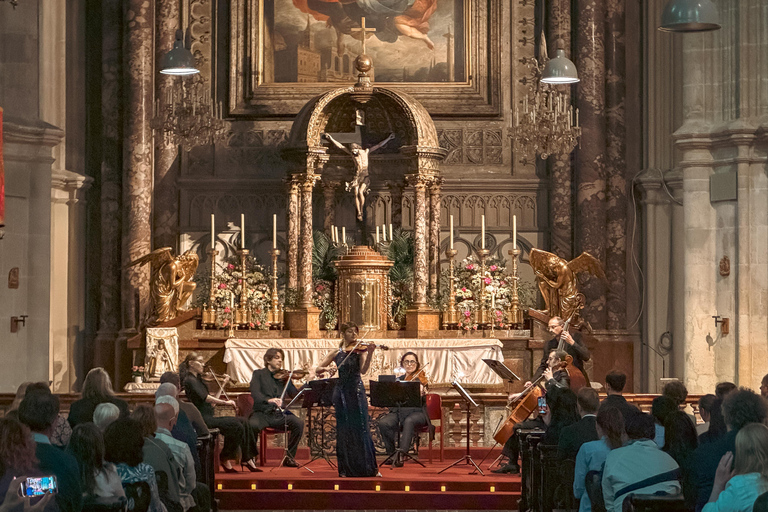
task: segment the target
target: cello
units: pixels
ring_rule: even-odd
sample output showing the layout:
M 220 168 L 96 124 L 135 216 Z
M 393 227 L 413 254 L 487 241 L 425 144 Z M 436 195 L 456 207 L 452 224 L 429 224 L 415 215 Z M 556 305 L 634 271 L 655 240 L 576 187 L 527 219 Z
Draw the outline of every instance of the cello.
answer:
M 570 379 L 570 388 L 575 392 L 582 388 L 588 386 L 587 381 L 585 376 L 580 369 L 573 365 L 573 356 L 567 353 L 566 348 L 566 343 L 564 334 L 567 333 L 570 335 L 569 330 L 570 323 L 573 317 L 572 315 L 564 322 L 563 329 L 559 336 L 558 351 L 566 351 L 566 358 L 564 368 L 568 374 Z

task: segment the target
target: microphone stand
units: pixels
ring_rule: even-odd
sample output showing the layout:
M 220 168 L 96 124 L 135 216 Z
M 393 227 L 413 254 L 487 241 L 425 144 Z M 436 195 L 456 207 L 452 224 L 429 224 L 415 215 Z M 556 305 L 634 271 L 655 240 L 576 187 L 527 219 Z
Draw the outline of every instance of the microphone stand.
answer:
M 274 467 L 271 471 L 283 466 L 286 461 L 291 460 L 295 461 L 288 452 L 288 440 L 287 413 L 290 407 L 304 392 L 307 389 L 303 386 L 287 406 L 278 408 L 282 411 L 284 419 L 284 432 L 285 436 L 284 443 L 284 456 L 275 468 Z M 303 468 L 313 474 L 315 474 L 313 470 L 303 465 L 296 468 Z M 287 390 L 288 383 L 290 383 L 290 377 L 285 387 Z M 285 388 L 282 395 L 285 396 Z

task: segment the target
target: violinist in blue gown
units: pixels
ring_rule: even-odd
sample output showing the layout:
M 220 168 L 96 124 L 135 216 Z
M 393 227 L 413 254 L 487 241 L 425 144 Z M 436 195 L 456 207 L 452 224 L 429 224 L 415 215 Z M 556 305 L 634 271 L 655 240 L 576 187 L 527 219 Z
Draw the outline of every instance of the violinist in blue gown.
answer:
M 317 368 L 315 373 L 325 373 L 333 360 L 338 368 L 338 380 L 334 390 L 332 399 L 335 410 L 337 439 L 336 446 L 339 477 L 369 477 L 376 476 L 378 472 L 374 446 L 369 426 L 368 402 L 361 376 L 368 371 L 375 345 L 371 344 L 364 346 L 358 345 L 359 330 L 356 324 L 350 322 L 341 326 L 342 340 L 338 349 L 328 354 Z

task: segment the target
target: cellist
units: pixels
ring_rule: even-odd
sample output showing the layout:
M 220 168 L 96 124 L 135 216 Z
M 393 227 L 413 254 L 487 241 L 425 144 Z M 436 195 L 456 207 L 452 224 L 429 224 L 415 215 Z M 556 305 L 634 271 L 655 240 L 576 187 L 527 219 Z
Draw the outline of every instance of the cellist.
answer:
M 538 428 L 543 430 L 547 429 L 552 412 L 547 407 L 547 412 L 522 422 L 514 426 L 512 436 L 506 441 L 501 454 L 509 458 L 508 462 L 492 472 L 497 473 L 506 473 L 517 474 L 521 470 L 518 463 L 519 455 L 519 429 L 533 429 Z M 561 369 L 566 359 L 567 354 L 565 351 L 551 350 L 546 360 L 547 365 L 542 374 L 544 379 L 538 384 L 544 388 L 545 393 L 555 387 L 566 388 L 570 387 L 570 378 L 566 370 Z M 507 400 L 511 401 L 517 398 L 518 394 L 510 394 Z
M 550 351 L 562 347 L 567 353 L 573 357 L 573 366 L 582 372 L 586 381 L 586 385 L 589 386 L 589 380 L 584 369 L 584 362 L 589 360 L 591 355 L 589 350 L 585 345 L 579 332 L 570 333 L 566 328 L 566 322 L 560 317 L 556 317 L 549 318 L 548 327 L 548 331 L 554 336 L 547 341 L 544 347 L 544 353 L 539 366 L 534 373 L 533 378 L 534 380 L 540 376 L 547 366 L 547 358 Z M 530 380 L 526 385 L 530 385 Z

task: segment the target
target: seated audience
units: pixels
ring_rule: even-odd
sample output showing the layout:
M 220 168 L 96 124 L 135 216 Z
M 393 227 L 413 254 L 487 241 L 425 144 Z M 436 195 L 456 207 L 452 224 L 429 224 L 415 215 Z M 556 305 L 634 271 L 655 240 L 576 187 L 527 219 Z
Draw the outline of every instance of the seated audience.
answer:
M 579 512 L 591 512 L 592 506 L 586 487 L 586 476 L 591 471 L 602 472 L 606 457 L 610 451 L 621 447 L 626 437 L 624 430 L 624 418 L 618 408 L 609 406 L 600 408 L 596 418 L 596 428 L 599 440 L 586 442 L 580 447 L 576 459 L 574 475 L 573 490 L 575 498 L 580 500 Z
M 709 425 L 707 431 L 699 435 L 699 445 L 703 445 L 707 443 L 715 441 L 725 436 L 727 429 L 722 412 L 722 398 L 716 397 L 713 402 L 711 409 L 710 408 Z
M 104 402 L 96 406 L 93 415 L 93 424 L 103 433 L 108 425 L 119 418 L 120 414 L 120 411 L 118 407 L 112 403 L 108 402 Z
M 0 420 L 0 506 L 4 503 L 6 492 L 16 495 L 21 482 L 15 482 L 15 477 L 20 475 L 29 476 L 35 476 L 39 475 L 37 460 L 35 456 L 35 445 L 29 428 L 13 417 L 6 416 Z
M 735 440 L 735 455 L 731 452 L 727 452 L 719 462 L 711 494 L 708 503 L 703 507 L 703 512 L 752 512 L 754 503 L 759 496 L 768 491 L 768 427 L 760 423 L 751 423 L 740 429 Z
M 180 486 L 179 479 L 181 470 L 169 446 L 161 440 L 156 438 L 155 434 L 157 426 L 154 407 L 146 404 L 140 404 L 129 417 L 139 423 L 144 442 L 142 453 L 143 461 L 154 469 L 158 484 L 158 490 L 161 500 L 169 512 L 181 512 L 183 508 L 180 502 Z
M 768 404 L 761 396 L 746 388 L 740 388 L 727 394 L 722 409 L 728 431 L 724 436 L 715 441 L 701 445 L 695 451 L 693 457 L 694 478 L 697 486 L 697 511 L 701 509 L 711 496 L 715 477 L 718 466 L 722 458 L 726 453 L 735 451 L 735 440 L 738 433 L 743 427 L 751 423 L 764 423 L 768 415 Z
M 116 397 L 112 387 L 111 379 L 106 371 L 103 368 L 97 367 L 90 370 L 84 379 L 81 399 L 71 404 L 68 418 L 70 426 L 73 428 L 79 424 L 92 421 L 94 411 L 99 404 L 107 402 L 114 404 L 119 408 L 121 418 L 127 417 L 129 413 L 128 404 L 124 401 Z
M 631 493 L 679 495 L 681 490 L 679 479 L 679 466 L 670 455 L 660 450 L 653 440 L 655 433 L 653 416 L 645 414 L 636 414 L 627 419 L 625 428 L 628 439 L 626 446 L 612 450 L 606 457 L 602 483 L 605 506 L 608 512 L 622 512 L 624 499 Z
M 79 470 L 76 460 L 69 454 L 54 446 L 50 442 L 50 436 L 53 431 L 53 425 L 59 413 L 59 398 L 49 392 L 39 391 L 37 392 L 28 392 L 19 407 L 18 413 L 20 421 L 29 427 L 32 432 L 36 445 L 35 454 L 39 462 L 39 469 L 44 474 L 52 474 L 57 477 L 59 490 L 56 498 L 56 502 L 62 512 L 79 512 L 82 507 L 82 487 L 79 476 Z
M 679 381 L 669 381 L 663 388 L 662 395 L 672 399 L 680 410 L 684 410 L 686 407 L 685 401 L 688 395 L 688 391 L 685 385 Z M 696 424 L 696 419 L 694 415 L 690 414 L 688 416 L 695 427 Z
M 665 434 L 664 425 L 667 417 L 673 412 L 678 411 L 678 405 L 670 398 L 664 395 L 653 398 L 651 413 L 655 421 L 655 435 L 654 440 L 660 449 L 664 447 L 664 440 Z
M 95 425 L 91 423 L 84 423 L 77 426 L 73 431 L 67 450 L 77 461 L 80 469 L 80 479 L 83 485 L 83 490 L 86 497 L 113 498 L 124 497 L 125 493 L 114 464 L 104 461 L 104 443 L 101 430 Z
M 616 370 L 613 370 L 606 375 L 605 380 L 605 391 L 607 395 L 600 407 L 607 406 L 617 407 L 622 413 L 625 422 L 627 421 L 627 417 L 631 415 L 640 413 L 640 410 L 635 406 L 627 402 L 625 398 L 621 395 L 626 384 L 626 374 Z
M 761 396 L 764 398 L 768 399 L 768 374 L 763 377 L 760 387 Z
M 698 444 L 696 431 L 687 414 L 678 410 L 670 413 L 665 420 L 665 435 L 664 450 L 677 462 L 681 469 L 681 481 L 683 493 L 687 507 L 693 509 L 696 502 L 696 486 L 693 478 L 692 455 Z
M 19 489 L 27 477 L 27 475 L 17 477 L 13 477 L 10 482 L 0 501 L 0 512 L 15 512 L 22 510 L 25 512 L 41 512 L 45 511 L 58 512 L 53 494 L 48 493 L 34 503 L 31 502 L 37 498 L 23 496 L 19 493 Z
M 577 410 L 581 419 L 574 424 L 563 428 L 559 438 L 558 451 L 560 459 L 575 459 L 581 446 L 587 442 L 595 441 L 599 439 L 596 428 L 596 414 L 600 403 L 598 393 L 593 388 L 587 387 L 582 387 L 577 394 Z
M 181 387 L 179 374 L 174 372 L 166 372 L 160 377 L 161 386 L 165 383 L 171 383 L 176 389 L 176 395 L 171 395 L 178 399 L 180 411 L 183 411 L 196 431 L 198 437 L 206 436 L 209 435 L 209 431 L 199 410 L 191 402 L 179 400 L 179 393 L 181 392 Z
M 104 434 L 105 450 L 105 459 L 115 464 L 119 476 L 124 487 L 128 484 L 139 482 L 145 482 L 149 485 L 151 497 L 150 512 L 167 512 L 165 507 L 160 500 L 154 469 L 142 461 L 142 450 L 144 443 L 140 426 L 135 420 L 126 418 L 117 420 L 108 426 Z
M 699 399 L 698 404 L 699 413 L 702 419 L 703 423 L 697 425 L 696 427 L 697 435 L 700 435 L 708 431 L 710 424 L 711 415 L 714 404 L 717 397 L 712 394 L 706 394 Z
M 542 439 L 542 443 L 548 445 L 559 445 L 560 436 L 563 429 L 575 424 L 579 421 L 579 416 L 577 410 L 577 396 L 571 389 L 566 387 L 562 388 L 554 386 L 547 395 L 547 412 L 544 419 L 547 424 L 547 428 L 546 433 Z
M 50 438 L 51 444 L 62 448 L 66 446 L 72 433 L 72 430 L 65 415 L 59 413 L 54 423 L 53 430 Z M 6 415 L 13 415 L 18 419 L 18 408 L 20 404 L 27 392 L 33 392 L 37 391 L 50 392 L 49 386 L 44 382 L 24 382 L 18 388 L 14 400 L 11 405 L 10 409 L 6 413 Z
M 726 396 L 737 389 L 737 387 L 734 383 L 730 382 L 721 382 L 716 385 L 715 392 L 716 397 L 724 400 Z
M 197 433 L 191 422 L 183 410 L 181 410 L 180 403 L 177 398 L 177 389 L 172 383 L 163 383 L 159 387 L 155 394 L 156 399 L 156 403 L 169 403 L 173 406 L 177 413 L 177 421 L 170 432 L 174 438 L 184 442 L 188 445 L 192 454 L 195 465 L 196 474 L 200 474 L 201 468 L 199 457 L 197 451 Z

